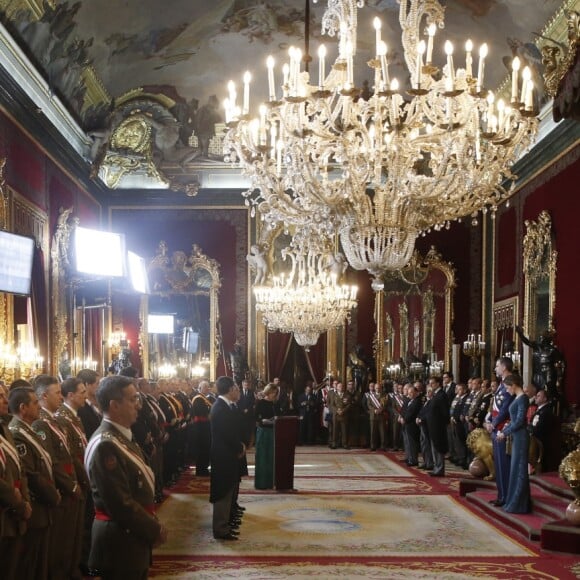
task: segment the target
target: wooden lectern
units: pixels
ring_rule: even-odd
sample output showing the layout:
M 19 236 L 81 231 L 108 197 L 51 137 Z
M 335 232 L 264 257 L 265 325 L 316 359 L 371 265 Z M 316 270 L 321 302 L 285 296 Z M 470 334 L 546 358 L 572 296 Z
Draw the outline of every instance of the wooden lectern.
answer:
M 296 416 L 281 416 L 275 418 L 274 425 L 274 486 L 277 491 L 285 491 L 293 489 L 294 470 L 295 448 L 298 440 L 299 426 L 299 418 Z

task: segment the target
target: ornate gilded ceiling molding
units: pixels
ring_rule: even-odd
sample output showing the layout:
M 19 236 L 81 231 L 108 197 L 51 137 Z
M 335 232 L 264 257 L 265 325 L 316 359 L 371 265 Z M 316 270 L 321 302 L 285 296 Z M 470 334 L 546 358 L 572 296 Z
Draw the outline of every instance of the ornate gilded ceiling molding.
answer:
M 563 118 L 573 118 L 580 119 L 580 12 L 566 8 L 576 3 L 568 1 L 556 15 L 543 32 L 542 36 L 546 41 L 541 48 L 544 70 L 543 74 L 546 91 L 550 97 L 554 97 L 553 112 L 554 120 L 557 122 Z M 562 34 L 566 30 L 565 45 Z
M 28 10 L 40 21 L 46 10 L 46 5 L 53 9 L 55 8 L 55 0 L 0 0 L 0 9 L 10 18 L 16 13 L 21 10 Z

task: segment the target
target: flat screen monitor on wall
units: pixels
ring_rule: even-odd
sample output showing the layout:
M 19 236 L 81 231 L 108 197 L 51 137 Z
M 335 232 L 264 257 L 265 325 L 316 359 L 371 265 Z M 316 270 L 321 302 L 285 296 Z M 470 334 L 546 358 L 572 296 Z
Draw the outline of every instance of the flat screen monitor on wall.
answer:
M 133 291 L 143 294 L 148 294 L 149 292 L 148 275 L 144 258 L 128 250 L 127 255 L 127 259 L 130 285 Z
M 125 242 L 122 234 L 90 229 L 81 227 L 75 228 L 74 244 L 75 266 L 78 273 L 107 277 L 123 277 L 125 273 Z
M 147 331 L 151 334 L 174 334 L 174 315 L 170 314 L 148 314 L 148 320 Z
M 7 232 L 0 231 L 0 292 L 3 292 L 22 295 L 29 295 L 31 291 L 31 280 L 34 250 L 34 239 Z

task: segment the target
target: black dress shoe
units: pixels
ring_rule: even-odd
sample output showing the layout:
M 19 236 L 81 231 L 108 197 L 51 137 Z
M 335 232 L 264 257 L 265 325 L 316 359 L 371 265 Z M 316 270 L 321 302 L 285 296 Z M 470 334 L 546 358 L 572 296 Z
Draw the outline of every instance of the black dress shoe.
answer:
M 370 448 L 371 453 L 372 452 L 375 452 L 376 450 L 376 448 Z
M 236 509 L 240 511 L 246 511 L 246 508 L 238 504 L 237 504 L 234 506 L 235 508 Z
M 429 476 L 436 477 L 444 477 L 445 474 L 441 472 L 429 472 Z
M 500 507 L 504 505 L 504 502 L 497 499 L 495 500 L 491 500 L 489 503 L 494 506 L 499 507 Z
M 419 470 L 424 470 L 428 469 L 426 465 L 425 464 L 421 464 L 417 466 Z
M 218 540 L 231 541 L 236 541 L 238 540 L 238 536 L 230 532 L 230 533 L 223 535 L 220 536 L 214 535 L 214 539 Z
M 418 463 L 414 462 L 416 463 L 408 463 L 407 465 L 410 467 L 417 467 L 418 465 Z

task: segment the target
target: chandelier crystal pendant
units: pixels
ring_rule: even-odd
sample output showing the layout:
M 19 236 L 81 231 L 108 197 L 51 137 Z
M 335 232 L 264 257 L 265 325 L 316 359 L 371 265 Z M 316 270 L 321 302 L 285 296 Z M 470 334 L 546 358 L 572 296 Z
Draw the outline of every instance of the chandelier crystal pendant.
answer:
M 390 76 L 387 45 L 381 40 L 381 22 L 375 18 L 376 56 L 367 63 L 375 88 L 364 95 L 355 85 L 354 57 L 356 48 L 358 8 L 364 5 L 363 0 L 330 0 L 322 21 L 322 32 L 338 38 L 338 56 L 327 75 L 325 46 L 319 47 L 317 84 L 301 68 L 302 52 L 292 47 L 283 69 L 282 94 L 277 94 L 273 58 L 268 58 L 269 103 L 261 105 L 258 119 L 249 116 L 250 74 L 244 77 L 243 107 L 237 107 L 235 84 L 229 82 L 229 97 L 224 104 L 229 128 L 225 141 L 226 160 L 239 163 L 254 187 L 245 193 L 246 203 L 256 205 L 262 219 L 272 228 L 279 223 L 298 226 L 313 224 L 319 232 L 330 234 L 339 231 L 342 247 L 352 268 L 377 274 L 404 267 L 411 257 L 417 236 L 431 229 L 449 228 L 450 222 L 481 210 L 494 212 L 499 204 L 510 196 L 505 184 L 516 180 L 509 167 L 532 141 L 538 126 L 534 111 L 533 84 L 528 70 L 522 75 L 518 59 L 514 59 L 510 103 L 499 100 L 485 88 L 485 62 L 488 50 L 485 44 L 479 48 L 477 68 L 474 64 L 472 41 L 467 40 L 461 68 L 455 68 L 453 45 L 447 40 L 443 50 L 436 52 L 435 34 L 444 24 L 444 10 L 437 0 L 400 0 L 400 18 L 403 48 L 411 86 L 403 91 L 397 79 Z M 434 64 L 440 59 L 441 70 Z
M 350 312 L 356 305 L 357 287 L 340 283 L 340 277 L 347 265 L 341 254 L 324 252 L 319 249 L 302 245 L 295 245 L 281 251 L 284 260 L 290 259 L 291 265 L 289 273 L 273 277 L 271 284 L 254 286 L 257 310 L 261 312 L 269 330 L 293 333 L 297 343 L 307 349 L 316 344 L 320 334 L 330 329 L 342 326 L 350 316 Z

